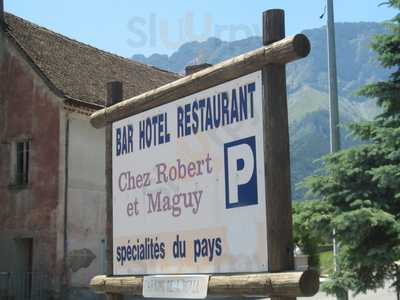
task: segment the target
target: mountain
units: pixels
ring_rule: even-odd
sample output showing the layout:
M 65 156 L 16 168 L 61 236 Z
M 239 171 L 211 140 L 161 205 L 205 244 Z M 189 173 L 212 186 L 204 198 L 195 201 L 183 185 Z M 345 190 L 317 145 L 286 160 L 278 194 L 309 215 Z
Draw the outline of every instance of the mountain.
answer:
M 210 38 L 203 42 L 196 42 L 196 41 L 183 44 L 177 51 L 170 56 L 157 54 L 154 54 L 146 58 L 144 55 L 133 55 L 133 59 L 147 64 L 152 65 L 179 73 L 184 73 L 184 70 L 187 65 L 198 64 L 205 62 L 212 64 L 214 64 L 238 55 L 255 49 L 261 46 L 261 37 L 251 37 L 246 39 L 237 41 L 230 42 L 222 41 L 217 38 Z
M 307 176 L 312 174 L 320 164 L 316 160 L 329 152 L 329 112 L 327 57 L 326 48 L 326 27 L 315 29 L 307 30 L 303 32 L 311 41 L 311 54 L 306 58 L 287 65 L 287 78 L 292 174 L 292 189 L 293 199 L 304 199 L 304 191 L 298 188 L 298 183 Z M 339 23 L 335 24 L 339 92 L 340 120 L 343 125 L 356 121 L 369 120 L 379 113 L 374 101 L 357 95 L 356 91 L 365 84 L 388 78 L 389 71 L 382 68 L 379 64 L 373 51 L 370 47 L 371 41 L 375 35 L 385 33 L 387 29 L 384 24 L 378 23 L 360 22 L 362 23 Z M 216 38 L 210 38 L 203 42 L 192 42 L 184 44 L 171 56 L 156 54 L 146 57 L 142 55 L 134 55 L 133 59 L 175 72 L 183 73 L 186 65 L 205 63 L 214 64 L 260 47 L 262 43 L 261 37 L 251 37 L 246 39 L 230 42 L 220 40 Z M 341 142 L 343 147 L 348 147 L 357 143 L 348 133 L 344 126 L 341 131 Z

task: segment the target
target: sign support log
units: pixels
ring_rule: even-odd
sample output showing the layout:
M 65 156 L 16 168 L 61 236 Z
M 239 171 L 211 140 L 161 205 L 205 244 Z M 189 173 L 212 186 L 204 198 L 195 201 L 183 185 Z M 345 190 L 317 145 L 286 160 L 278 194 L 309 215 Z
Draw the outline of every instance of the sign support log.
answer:
M 105 156 L 106 160 L 105 164 L 106 182 L 106 234 L 107 238 L 106 239 L 107 242 L 106 247 L 106 255 L 107 263 L 106 268 L 107 276 L 113 276 L 113 204 L 112 181 L 112 123 L 108 123 L 105 128 L 105 152 L 106 150 Z M 122 82 L 118 81 L 111 81 L 113 82 L 108 82 L 106 87 L 107 91 L 106 106 L 108 107 L 113 105 L 119 102 L 123 99 L 123 91 Z M 122 295 L 116 294 L 107 294 L 107 300 L 122 300 Z
M 290 163 L 287 101 L 285 64 L 270 64 L 262 68 L 263 79 L 264 99 L 264 140 L 265 146 L 264 159 L 266 174 L 265 182 L 266 188 L 267 236 L 268 244 L 268 259 L 270 272 L 281 272 L 294 269 L 293 254 L 292 225 L 291 193 L 290 188 Z M 263 43 L 265 46 L 283 39 L 285 35 L 284 10 L 269 10 L 263 13 Z M 273 297 L 274 300 L 282 300 L 297 299 L 292 297 Z
M 204 90 L 220 84 L 260 70 L 265 65 L 276 63 L 283 65 L 305 57 L 309 54 L 310 48 L 310 44 L 308 38 L 302 34 L 298 34 L 257 49 L 222 62 L 190 75 L 186 76 L 175 81 L 121 102 L 116 105 L 99 110 L 92 114 L 90 118 L 91 125 L 97 128 L 104 127 L 106 124 L 120 120 L 135 114 L 137 114 Z
M 240 296 L 265 297 L 281 296 L 290 297 L 309 297 L 315 295 L 319 287 L 319 274 L 315 271 L 310 270 L 303 272 L 262 273 L 234 275 L 214 275 L 210 276 L 208 286 L 208 296 L 227 296 L 242 297 Z M 115 293 L 134 296 L 142 296 L 144 276 L 138 276 L 110 277 L 100 275 L 93 278 L 90 283 L 90 287 L 94 292 L 99 294 L 110 293 Z M 274 298 L 277 299 L 288 299 L 286 298 Z

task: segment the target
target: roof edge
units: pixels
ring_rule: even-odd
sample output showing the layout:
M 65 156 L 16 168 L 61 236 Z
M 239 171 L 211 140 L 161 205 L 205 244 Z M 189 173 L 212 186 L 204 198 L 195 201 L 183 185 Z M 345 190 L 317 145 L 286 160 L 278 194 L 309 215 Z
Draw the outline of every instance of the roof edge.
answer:
M 105 106 L 94 102 L 90 102 L 79 99 L 74 98 L 70 96 L 66 95 L 54 85 L 51 81 L 40 68 L 33 60 L 30 56 L 24 49 L 24 48 L 13 35 L 10 31 L 6 30 L 6 35 L 11 42 L 15 44 L 16 48 L 26 61 L 29 65 L 42 79 L 48 88 L 57 96 L 64 99 L 65 104 L 69 104 L 78 105 L 89 109 L 98 110 L 104 108 Z
M 103 109 L 106 106 L 97 103 L 91 102 L 86 101 L 74 98 L 67 95 L 66 96 L 65 94 L 63 103 L 70 105 L 79 106 L 90 109 L 95 110 Z
M 31 26 L 47 32 L 58 37 L 69 41 L 76 44 L 81 47 L 87 47 L 95 50 L 100 52 L 105 55 L 117 58 L 118 59 L 144 66 L 145 67 L 165 73 L 180 77 L 180 74 L 163 69 L 128 58 L 102 49 L 98 48 L 86 43 L 79 41 L 75 39 L 59 33 L 45 27 L 37 24 L 6 11 L 4 11 L 4 20 L 7 25 L 6 19 L 6 15 L 9 15 L 22 21 L 23 22 L 27 23 Z

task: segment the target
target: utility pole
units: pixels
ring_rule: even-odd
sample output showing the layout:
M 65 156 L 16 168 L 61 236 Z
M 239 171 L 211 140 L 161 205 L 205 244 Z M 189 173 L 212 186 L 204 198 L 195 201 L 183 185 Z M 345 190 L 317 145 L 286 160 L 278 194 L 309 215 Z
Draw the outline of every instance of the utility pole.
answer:
M 336 54 L 335 34 L 334 19 L 334 13 L 333 0 L 327 0 L 327 36 L 328 58 L 329 82 L 329 101 L 330 123 L 330 153 L 338 152 L 341 148 L 340 139 L 339 116 L 338 93 L 337 75 Z M 334 267 L 336 272 L 338 272 L 340 267 L 337 262 L 337 258 L 339 247 L 335 237 L 336 233 L 333 229 L 333 245 Z M 348 293 L 346 289 L 342 295 L 337 295 L 338 300 L 348 300 Z
M 329 86 L 330 129 L 330 149 L 331 153 L 333 153 L 340 150 L 340 139 L 339 120 L 338 97 L 337 71 L 336 62 L 336 51 L 335 38 L 334 17 L 333 0 L 327 0 L 327 31 L 328 53 Z

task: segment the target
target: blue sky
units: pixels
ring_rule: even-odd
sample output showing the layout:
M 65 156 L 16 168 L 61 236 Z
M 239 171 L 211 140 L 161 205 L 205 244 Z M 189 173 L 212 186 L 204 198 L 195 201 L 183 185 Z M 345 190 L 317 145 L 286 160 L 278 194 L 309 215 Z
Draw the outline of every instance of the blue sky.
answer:
M 163 0 L 116 0 L 112 1 L 100 0 L 11 0 L 4 0 L 6 10 L 40 25 L 70 37 L 108 51 L 127 57 L 137 54 L 165 53 L 170 54 L 178 48 L 182 43 L 194 40 L 203 40 L 211 36 L 216 36 L 225 40 L 234 40 L 253 35 L 261 35 L 261 15 L 264 10 L 275 8 L 283 8 L 286 12 L 286 27 L 287 35 L 298 33 L 305 29 L 320 27 L 324 25 L 327 20 L 318 18 L 324 12 L 325 0 L 245 0 Z M 396 11 L 385 6 L 377 6 L 385 0 L 334 0 L 335 10 L 335 22 L 383 21 L 392 18 Z

